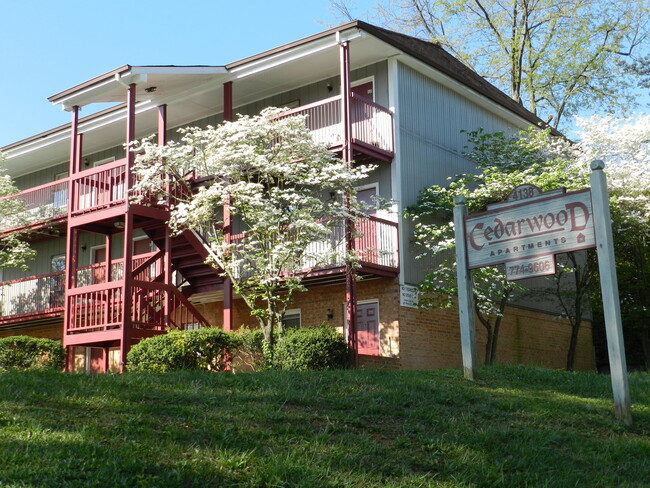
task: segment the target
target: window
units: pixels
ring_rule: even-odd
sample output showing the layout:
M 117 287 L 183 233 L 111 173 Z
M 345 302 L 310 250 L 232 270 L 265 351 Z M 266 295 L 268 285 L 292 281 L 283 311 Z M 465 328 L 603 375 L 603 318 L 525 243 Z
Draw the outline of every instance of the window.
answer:
M 285 330 L 286 329 L 295 329 L 301 327 L 301 313 L 300 309 L 290 309 L 286 310 L 281 322 Z
M 51 261 L 50 272 L 53 273 L 65 270 L 66 264 L 66 258 L 65 254 L 59 254 L 51 256 Z
M 56 213 L 62 213 L 67 210 L 68 194 L 68 190 L 67 186 L 57 185 L 54 190 L 52 198 L 53 198 L 52 202 Z M 58 173 L 54 175 L 54 182 L 68 177 L 68 171 Z

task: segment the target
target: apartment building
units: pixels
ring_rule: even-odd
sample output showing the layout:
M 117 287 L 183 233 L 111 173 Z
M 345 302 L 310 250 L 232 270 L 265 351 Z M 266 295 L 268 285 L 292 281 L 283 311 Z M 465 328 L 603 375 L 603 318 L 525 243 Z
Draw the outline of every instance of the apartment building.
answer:
M 371 214 L 360 230 L 364 237 L 357 247 L 376 249 L 361 256 L 357 280 L 349 280 L 342 262 L 312 272 L 305 281 L 308 291 L 298 295 L 284 319 L 293 325 L 308 326 L 326 323 L 346 333 L 353 323 L 361 366 L 389 368 L 423 368 L 458 367 L 461 363 L 458 321 L 455 311 L 417 309 L 414 290 L 427 269 L 415 259 L 410 224 L 402 218 L 402 210 L 415 202 L 418 192 L 426 186 L 445 183 L 448 176 L 474 168 L 461 154 L 467 140 L 460 130 L 511 131 L 545 124 L 436 45 L 356 21 L 224 66 L 123 66 L 49 97 L 54 105 L 70 112 L 72 122 L 0 149 L 6 156 L 5 169 L 20 189 L 29 222 L 32 244 L 39 255 L 28 271 L 5 269 L 1 277 L 0 336 L 21 334 L 60 339 L 68 350 L 68 369 L 99 372 L 123 370 L 127 350 L 140 339 L 165 332 L 169 327 L 190 328 L 210 326 L 231 330 L 256 324 L 227 281 L 204 262 L 208 252 L 200 235 L 190 231 L 172 237 L 165 223 L 170 211 L 163 206 L 135 204 L 128 199 L 135 177 L 131 171 L 134 156 L 123 147 L 129 141 L 155 134 L 161 144 L 176 136 L 178 127 L 216 125 L 239 114 L 258 114 L 265 106 L 287 107 L 288 114 L 304 114 L 314 139 L 357 164 L 372 163 L 377 167 L 358 191 L 358 198 L 369 199 L 375 194 L 395 202 L 392 210 Z M 527 362 L 562 368 L 571 328 L 556 314 L 512 306 L 503 323 L 498 358 L 503 363 Z M 594 356 L 589 326 L 584 328 L 579 343 L 576 368 L 594 368 Z M 84 109 L 107 103 L 112 107 L 84 117 Z M 484 337 L 478 326 L 479 351 Z

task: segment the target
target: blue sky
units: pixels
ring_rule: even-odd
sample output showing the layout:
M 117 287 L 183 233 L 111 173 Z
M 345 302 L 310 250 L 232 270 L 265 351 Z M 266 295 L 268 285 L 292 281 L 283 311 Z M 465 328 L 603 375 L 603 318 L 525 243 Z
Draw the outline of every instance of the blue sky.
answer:
M 124 65 L 223 65 L 316 33 L 340 23 L 340 18 L 329 7 L 329 0 L 60 0 L 3 0 L 0 32 L 0 51 L 2 55 L 2 70 L 0 74 L 0 147 L 4 146 L 69 122 L 70 115 L 46 101 L 49 96 Z M 377 0 L 355 0 L 353 14 L 363 17 Z M 650 98 L 645 90 L 640 111 L 647 112 Z
M 1 9 L 0 48 L 2 55 L 2 72 L 0 76 L 0 147 L 34 135 L 70 121 L 70 115 L 46 101 L 49 96 L 125 64 L 138 65 L 223 65 L 313 34 L 340 23 L 340 19 L 330 10 L 328 0 L 156 0 L 5 0 Z M 370 0 L 356 0 L 359 10 L 376 2 Z

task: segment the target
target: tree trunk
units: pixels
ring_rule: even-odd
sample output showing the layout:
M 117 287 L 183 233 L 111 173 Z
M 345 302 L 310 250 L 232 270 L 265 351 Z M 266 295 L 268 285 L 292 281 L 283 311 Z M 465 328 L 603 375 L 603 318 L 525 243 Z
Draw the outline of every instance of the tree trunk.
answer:
M 484 365 L 489 366 L 493 364 L 494 357 L 493 356 L 493 345 L 495 341 L 495 337 L 494 330 L 488 321 L 482 324 L 485 326 L 487 333 L 487 339 L 485 347 L 485 354 Z
M 502 319 L 502 315 L 496 318 L 494 326 L 493 334 L 493 338 L 491 346 L 490 355 L 490 365 L 493 365 L 496 361 L 497 346 L 499 331 Z
M 574 371 L 574 366 L 575 356 L 577 345 L 578 334 L 580 326 L 580 322 L 576 321 L 577 322 L 571 324 L 571 335 L 566 365 L 566 371 Z

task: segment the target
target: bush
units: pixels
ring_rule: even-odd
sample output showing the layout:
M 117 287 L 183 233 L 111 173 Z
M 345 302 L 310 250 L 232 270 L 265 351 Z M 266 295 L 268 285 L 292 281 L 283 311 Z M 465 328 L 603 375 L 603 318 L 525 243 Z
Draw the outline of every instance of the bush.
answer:
M 233 368 L 245 371 L 258 371 L 268 367 L 266 348 L 263 331 L 259 329 L 242 328 L 235 332 L 240 340 L 239 344 L 233 358 Z
M 49 339 L 24 336 L 13 336 L 0 339 L 0 370 L 6 370 L 13 369 L 18 370 L 49 369 L 62 370 L 64 366 L 65 351 L 60 342 Z
M 353 354 L 343 337 L 332 328 L 327 326 L 301 328 L 287 331 L 276 343 L 273 360 L 273 365 L 276 369 L 301 371 L 350 368 L 353 363 Z
M 129 370 L 135 372 L 165 372 L 183 370 L 223 371 L 228 367 L 233 350 L 239 343 L 239 339 L 234 335 L 212 328 L 195 330 L 171 331 L 166 334 L 144 339 L 132 347 L 127 356 Z

